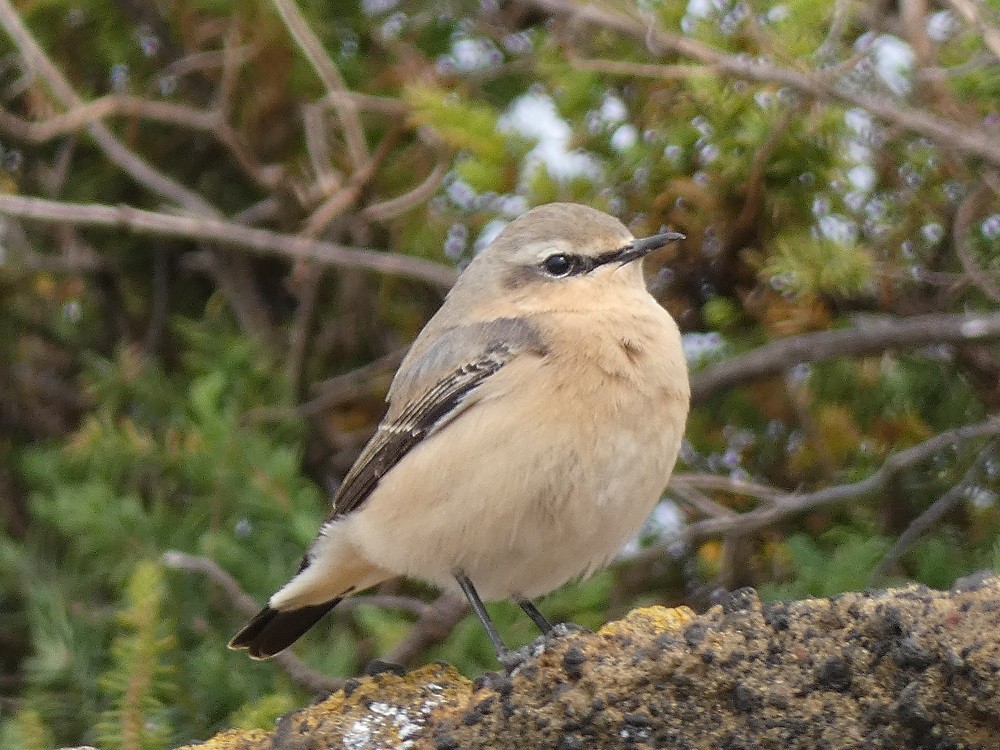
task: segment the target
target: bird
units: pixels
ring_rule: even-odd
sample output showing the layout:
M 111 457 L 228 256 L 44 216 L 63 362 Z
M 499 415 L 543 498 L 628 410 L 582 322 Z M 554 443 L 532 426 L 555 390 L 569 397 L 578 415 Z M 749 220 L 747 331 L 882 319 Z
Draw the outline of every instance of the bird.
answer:
M 583 204 L 549 203 L 529 210 L 508 224 L 466 267 L 409 349 L 389 386 L 387 412 L 334 495 L 331 509 L 295 574 L 228 643 L 260 660 L 286 649 L 343 599 L 401 575 L 464 595 L 482 624 L 502 665 L 517 661 L 494 627 L 483 601 L 516 601 L 546 636 L 560 632 L 531 601 L 604 567 L 640 528 L 666 488 L 681 445 L 690 402 L 688 371 L 676 322 L 646 289 L 642 257 L 684 236 L 672 231 L 638 239 L 616 218 Z

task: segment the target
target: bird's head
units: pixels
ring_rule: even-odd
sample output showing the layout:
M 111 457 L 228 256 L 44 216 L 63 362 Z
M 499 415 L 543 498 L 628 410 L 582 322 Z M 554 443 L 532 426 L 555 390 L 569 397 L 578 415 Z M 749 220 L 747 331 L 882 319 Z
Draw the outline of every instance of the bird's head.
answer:
M 639 261 L 650 252 L 684 236 L 675 232 L 668 232 L 637 240 L 618 219 L 582 204 L 552 203 L 532 209 L 512 222 L 469 264 L 456 285 L 456 291 L 509 296 L 583 294 L 605 287 L 622 285 L 643 287 L 644 282 Z

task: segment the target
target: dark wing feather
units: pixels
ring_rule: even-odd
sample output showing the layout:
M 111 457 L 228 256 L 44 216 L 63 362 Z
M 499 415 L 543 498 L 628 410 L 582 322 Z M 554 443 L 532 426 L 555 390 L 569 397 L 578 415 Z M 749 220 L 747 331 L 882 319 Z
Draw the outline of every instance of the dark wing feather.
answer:
M 328 521 L 357 509 L 378 485 L 379 480 L 411 450 L 437 428 L 456 416 L 468 395 L 488 377 L 498 371 L 513 355 L 505 345 L 496 345 L 488 350 L 477 360 L 467 363 L 438 381 L 419 398 L 407 405 L 393 420 L 382 423 L 345 478 L 334 500 L 334 507 Z
M 333 510 L 326 523 L 361 506 L 385 475 L 416 445 L 460 414 L 475 389 L 517 355 L 526 351 L 545 353 L 540 337 L 532 325 L 521 319 L 499 319 L 445 331 L 411 363 L 404 362 L 393 385 L 397 399 L 409 399 L 398 408 L 392 408 L 347 475 L 334 499 Z M 265 606 L 230 642 L 230 648 L 245 649 L 255 658 L 267 658 L 288 647 L 342 599 L 338 597 L 324 603 L 282 612 Z M 311 562 L 307 552 L 299 567 L 300 574 Z
M 473 391 L 517 355 L 528 351 L 543 355 L 546 349 L 535 326 L 523 318 L 500 318 L 436 332 L 433 344 L 425 347 L 419 339 L 414 345 L 414 352 L 421 351 L 415 360 L 410 354 L 401 366 L 390 391 L 389 413 L 351 468 L 334 498 L 332 511 L 326 523 L 359 508 L 386 474 L 415 446 L 460 413 Z M 309 563 L 304 558 L 303 567 Z

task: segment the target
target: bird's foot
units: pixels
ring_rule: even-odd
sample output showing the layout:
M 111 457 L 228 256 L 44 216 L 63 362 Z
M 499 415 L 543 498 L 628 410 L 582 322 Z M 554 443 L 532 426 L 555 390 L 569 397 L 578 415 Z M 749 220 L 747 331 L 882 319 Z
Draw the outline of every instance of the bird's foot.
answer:
M 509 649 L 497 655 L 498 661 L 509 676 L 528 659 L 533 655 L 533 650 L 530 644 L 517 649 Z
M 570 622 L 561 622 L 554 625 L 550 631 L 542 637 L 546 640 L 563 637 L 575 633 L 582 633 L 591 634 L 594 632 L 583 626 Z

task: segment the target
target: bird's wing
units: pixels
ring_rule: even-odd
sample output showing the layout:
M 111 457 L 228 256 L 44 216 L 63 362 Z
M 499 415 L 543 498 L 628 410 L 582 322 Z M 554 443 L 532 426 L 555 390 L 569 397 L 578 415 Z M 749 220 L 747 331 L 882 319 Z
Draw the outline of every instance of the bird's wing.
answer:
M 521 318 L 500 318 L 494 320 L 457 327 L 441 333 L 415 361 L 404 361 L 391 387 L 387 415 L 346 476 L 334 499 L 332 512 L 327 523 L 360 507 L 387 473 L 415 446 L 454 419 L 473 403 L 472 395 L 483 382 L 517 356 L 529 352 L 541 355 L 546 351 L 540 334 L 531 323 Z

